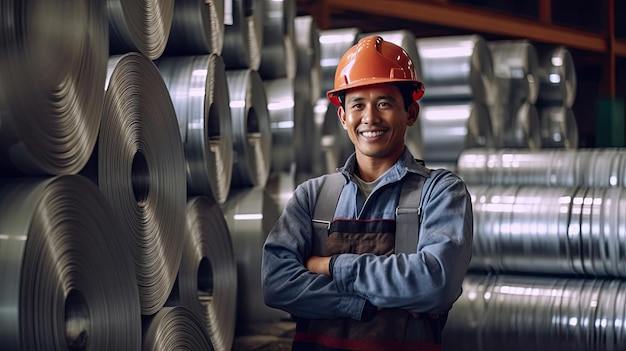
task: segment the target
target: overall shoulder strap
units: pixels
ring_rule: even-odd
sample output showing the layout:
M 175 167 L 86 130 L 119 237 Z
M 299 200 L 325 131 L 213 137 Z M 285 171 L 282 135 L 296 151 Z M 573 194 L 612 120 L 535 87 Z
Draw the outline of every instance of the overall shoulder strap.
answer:
M 396 209 L 396 224 L 395 253 L 412 253 L 416 252 L 417 244 L 419 236 L 419 232 L 421 221 L 421 201 L 422 191 L 427 177 L 414 173 L 410 173 L 403 181 L 398 207 Z
M 313 236 L 313 255 L 323 255 L 323 251 L 328 237 L 328 231 L 330 227 L 339 198 L 341 191 L 345 183 L 345 179 L 341 173 L 334 173 L 328 175 L 322 184 L 316 202 L 312 222 L 314 231 Z

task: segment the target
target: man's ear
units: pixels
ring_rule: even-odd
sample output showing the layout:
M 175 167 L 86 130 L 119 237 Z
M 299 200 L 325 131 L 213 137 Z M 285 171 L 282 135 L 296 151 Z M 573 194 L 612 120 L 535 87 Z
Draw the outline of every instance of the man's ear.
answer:
M 418 103 L 414 101 L 409 107 L 407 113 L 408 111 L 408 125 L 411 126 L 416 123 L 419 114 L 419 110 L 420 108 Z
M 345 109 L 342 107 L 344 106 L 339 106 L 337 112 L 338 117 L 344 130 L 347 130 L 345 118 Z

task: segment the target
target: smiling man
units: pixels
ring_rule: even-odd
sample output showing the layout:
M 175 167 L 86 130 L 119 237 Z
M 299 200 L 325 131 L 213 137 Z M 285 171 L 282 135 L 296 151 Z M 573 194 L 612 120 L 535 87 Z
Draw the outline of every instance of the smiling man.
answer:
M 462 284 L 471 258 L 473 231 L 473 215 L 470 195 L 463 181 L 454 173 L 443 169 L 428 169 L 422 160 L 416 160 L 405 145 L 405 131 L 417 122 L 419 111 L 418 101 L 424 93 L 424 86 L 416 75 L 414 64 L 404 49 L 378 36 L 369 36 L 363 38 L 345 53 L 338 65 L 333 89 L 326 95 L 338 108 L 338 117 L 356 150 L 336 172 L 308 180 L 299 185 L 269 234 L 263 247 L 262 280 L 265 304 L 287 311 L 297 319 L 292 350 L 441 350 L 441 334 L 449 310 L 462 292 Z

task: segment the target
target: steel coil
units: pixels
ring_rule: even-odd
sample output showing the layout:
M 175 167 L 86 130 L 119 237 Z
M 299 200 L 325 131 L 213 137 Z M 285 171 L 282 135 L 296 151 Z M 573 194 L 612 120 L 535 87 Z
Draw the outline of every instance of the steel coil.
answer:
M 456 163 L 463 150 L 476 147 L 490 147 L 494 146 L 488 109 L 486 105 L 473 101 L 456 103 L 426 102 L 421 103 L 420 115 L 422 136 L 423 158 L 428 162 L 449 162 Z
M 263 35 L 263 39 L 261 51 L 261 61 L 258 70 L 263 80 L 285 78 L 294 79 L 296 75 L 297 63 L 296 43 L 295 36 L 294 22 L 296 11 L 296 5 L 294 1 L 288 0 L 257 0 L 257 2 L 262 2 L 262 8 L 263 17 L 262 21 Z
M 296 116 L 295 111 L 296 109 L 295 102 L 294 80 L 289 78 L 277 78 L 279 79 L 264 80 L 263 84 L 267 99 L 267 107 L 270 120 L 270 127 L 272 135 L 272 154 L 271 158 L 272 162 L 271 169 L 272 172 L 287 172 L 296 164 L 296 155 L 301 155 L 301 149 L 309 146 L 307 140 L 303 140 L 299 138 L 305 136 L 304 123 L 303 118 L 308 117 L 304 115 Z
M 187 195 L 203 195 L 212 197 L 221 204 L 226 200 L 231 184 L 233 164 L 233 136 L 231 111 L 228 105 L 229 99 L 225 65 L 221 56 L 214 54 L 198 55 L 162 57 L 156 64 L 164 80 L 174 105 L 185 152 L 187 179 Z
M 102 192 L 112 205 L 117 216 L 131 229 L 132 249 L 138 281 L 142 314 L 151 315 L 157 312 L 164 304 L 174 284 L 181 258 L 182 246 L 180 235 L 184 230 L 186 198 L 185 157 L 174 108 L 165 84 L 154 63 L 140 53 L 129 53 L 124 55 L 110 57 L 103 114 L 96 156 L 97 173 L 96 180 Z
M 233 134 L 233 145 L 234 151 L 231 187 L 242 187 L 262 185 L 266 183 L 270 173 L 272 159 L 272 135 L 267 98 L 262 80 L 257 71 L 249 70 L 226 70 L 232 120 Z
M 421 67 L 421 77 L 425 86 L 424 100 L 473 100 L 486 105 L 494 104 L 495 92 L 493 86 L 494 75 L 492 57 L 486 42 L 481 35 L 469 35 L 419 38 L 415 40 L 415 44 Z
M 546 106 L 538 109 L 540 124 L 541 142 L 542 148 L 554 148 L 577 149 L 579 140 L 577 122 L 573 110 L 562 106 Z
M 321 130 L 321 139 L 320 139 L 323 164 L 322 172 L 327 173 L 335 172 L 337 168 L 343 165 L 350 154 L 354 152 L 354 147 L 342 126 L 337 113 L 337 107 L 330 103 L 328 99 L 325 97 L 318 99 L 314 108 L 314 113 L 316 124 Z
M 261 62 L 261 52 L 263 45 L 263 21 L 264 17 L 263 6 L 263 1 L 259 0 L 247 1 L 249 0 L 232 0 L 232 22 L 225 23 L 224 40 L 222 55 L 226 64 L 227 70 L 233 70 L 250 69 L 258 72 Z
M 289 318 L 289 314 L 283 311 L 266 306 L 263 300 L 263 294 L 261 286 L 261 257 L 263 244 L 270 230 L 280 215 L 277 204 L 264 186 L 251 187 L 234 189 L 226 203 L 221 206 L 231 234 L 237 263 L 238 291 L 238 300 L 237 321 L 238 325 L 265 322 L 274 322 Z
M 162 55 L 166 47 L 172 24 L 175 0 L 153 0 L 139 1 L 117 0 L 107 0 L 107 6 L 109 22 L 109 49 L 111 55 L 119 55 L 134 51 L 138 51 L 151 60 L 156 60 Z
M 294 20 L 294 31 L 296 46 L 297 62 L 296 75 L 296 94 L 308 99 L 311 104 L 315 102 L 320 96 L 322 73 L 320 63 L 320 31 L 315 22 L 312 16 L 296 16 Z
M 534 44 L 526 40 L 503 40 L 499 41 L 492 41 L 486 42 L 492 57 L 494 77 L 508 80 L 512 83 L 519 85 L 519 89 L 515 89 L 521 94 L 517 98 L 530 103 L 535 104 L 539 95 L 540 85 L 540 70 L 538 54 Z M 500 95 L 501 91 L 497 89 L 495 93 Z
M 561 105 L 567 108 L 571 108 L 575 101 L 577 89 L 577 81 L 576 70 L 573 58 L 569 50 L 565 46 L 559 45 L 549 45 L 536 47 L 539 62 L 540 74 L 539 72 L 540 84 L 539 94 L 537 103 L 543 105 Z
M 174 5 L 172 23 L 167 43 L 164 52 L 165 56 L 182 55 L 197 55 L 216 54 L 221 55 L 224 42 L 224 0 L 176 0 Z
M 187 199 L 186 223 L 182 259 L 178 276 L 178 293 L 180 305 L 186 307 L 195 314 L 203 323 L 215 350 L 230 351 L 232 347 L 235 331 L 237 303 L 237 276 L 235 256 L 232 240 L 224 215 L 218 203 L 206 196 L 194 196 Z
M 3 1 L 0 7 L 3 19 L 0 24 L 0 175 L 49 175 L 76 174 L 84 167 L 90 157 L 97 139 L 104 96 L 103 86 L 105 81 L 108 52 L 108 32 L 105 3 L 101 1 L 60 1 L 32 0 L 26 5 L 18 1 Z
M 141 321 L 139 296 L 132 258 L 129 248 L 129 228 L 123 223 L 94 183 L 81 175 L 62 175 L 48 178 L 32 177 L 6 179 L 0 180 L 0 280 L 3 284 L 0 294 L 0 341 L 3 350 L 63 350 L 67 349 L 140 350 Z
M 200 319 L 187 308 L 180 306 L 173 307 L 165 307 L 159 310 L 155 315 L 150 317 L 144 329 L 142 350 L 147 351 L 193 350 L 199 350 L 214 351 L 214 348 L 205 329 Z

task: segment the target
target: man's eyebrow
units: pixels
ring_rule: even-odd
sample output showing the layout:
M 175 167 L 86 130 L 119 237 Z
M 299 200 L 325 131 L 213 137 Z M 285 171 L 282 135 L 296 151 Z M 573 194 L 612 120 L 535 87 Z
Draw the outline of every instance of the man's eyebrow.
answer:
M 393 96 L 389 95 L 381 95 L 377 97 L 376 100 L 388 100 L 395 101 L 395 99 Z M 349 100 L 347 101 L 351 103 L 360 101 L 365 100 L 365 98 L 361 96 L 357 96 L 349 99 Z

